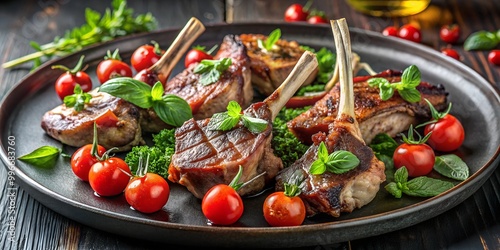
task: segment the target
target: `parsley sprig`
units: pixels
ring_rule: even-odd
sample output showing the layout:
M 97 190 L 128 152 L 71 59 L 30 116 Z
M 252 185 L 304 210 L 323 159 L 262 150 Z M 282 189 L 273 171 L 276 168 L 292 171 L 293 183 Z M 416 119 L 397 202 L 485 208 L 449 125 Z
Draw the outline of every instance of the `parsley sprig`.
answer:
M 31 61 L 35 62 L 33 68 L 40 66 L 44 57 L 49 59 L 54 56 L 63 56 L 80 50 L 90 45 L 111 40 L 117 37 L 123 36 L 135 33 L 150 31 L 156 29 L 157 25 L 155 18 L 149 13 L 138 15 L 134 17 L 134 12 L 132 8 L 127 8 L 127 2 L 124 0 L 113 0 L 112 5 L 112 10 L 108 9 L 102 14 L 89 8 L 85 9 L 85 15 L 86 23 L 81 26 L 68 31 L 61 37 L 56 37 L 53 42 L 47 44 L 41 45 L 33 41 L 29 43 L 37 52 L 19 58 L 3 64 L 3 68 L 10 68 Z
M 321 142 L 318 149 L 317 159 L 312 164 L 309 171 L 311 174 L 318 175 L 322 174 L 327 171 L 337 174 L 341 174 L 349 171 L 353 169 L 358 166 L 360 162 L 356 155 L 348 151 L 342 150 L 335 151 L 329 154 L 325 143 Z
M 230 101 L 227 107 L 227 112 L 217 113 L 212 116 L 207 127 L 211 130 L 216 130 L 227 131 L 233 129 L 241 120 L 244 126 L 249 129 L 253 133 L 259 133 L 265 130 L 268 126 L 268 122 L 262 119 L 249 116 L 242 113 L 242 109 L 240 105 L 235 101 Z
M 76 84 L 75 88 L 74 89 L 74 94 L 70 95 L 64 97 L 63 101 L 66 106 L 69 107 L 73 107 L 75 111 L 79 112 L 83 110 L 85 105 L 85 104 L 89 103 L 92 97 L 92 95 L 88 93 L 84 92 L 79 84 Z
M 378 87 L 380 91 L 380 98 L 385 101 L 392 97 L 395 91 L 397 91 L 401 97 L 405 100 L 409 102 L 419 102 L 421 98 L 420 92 L 415 88 L 420 84 L 421 80 L 421 74 L 417 66 L 412 65 L 405 69 L 402 75 L 400 82 L 390 83 L 387 79 L 383 78 L 372 78 L 368 80 L 369 86 L 374 87 Z
M 232 64 L 231 58 L 223 58 L 218 60 L 208 60 L 206 59 L 201 61 L 195 68 L 193 72 L 197 74 L 202 74 L 198 82 L 204 86 L 212 84 L 218 81 L 222 73 L 229 68 Z

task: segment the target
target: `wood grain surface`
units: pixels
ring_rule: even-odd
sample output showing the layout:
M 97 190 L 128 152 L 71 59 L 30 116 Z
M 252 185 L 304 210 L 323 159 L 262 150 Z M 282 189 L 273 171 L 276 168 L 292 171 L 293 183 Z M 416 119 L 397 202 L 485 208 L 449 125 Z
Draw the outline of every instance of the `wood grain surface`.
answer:
M 476 193 L 459 205 L 440 215 L 411 227 L 377 236 L 329 245 L 321 242 L 314 246 L 300 249 L 500 249 L 500 167 L 494 173 Z M 0 173 L 0 249 L 183 249 L 183 246 L 168 246 L 126 238 L 88 227 L 62 216 L 43 206 L 15 183 L 11 184 L 8 180 L 8 172 L 1 162 Z M 401 26 L 406 23 L 416 23 L 422 28 L 423 44 L 437 50 L 449 46 L 439 39 L 439 26 L 448 23 L 458 23 L 462 30 L 461 43 L 451 46 L 460 53 L 462 62 L 479 73 L 494 86 L 500 87 L 500 67 L 491 65 L 487 59 L 487 51 L 464 51 L 462 44 L 465 38 L 474 31 L 485 30 L 493 31 L 500 29 L 500 1 L 492 0 L 471 1 L 449 0 L 433 0 L 428 8 L 422 13 L 413 16 L 400 18 L 377 18 L 358 13 L 347 5 L 344 0 L 317 1 L 313 2 L 313 7 L 323 11 L 330 20 L 345 17 L 350 26 L 379 32 L 389 25 Z M 41 44 L 49 42 L 56 36 L 61 35 L 67 30 L 84 23 L 84 11 L 86 7 L 102 12 L 110 6 L 110 1 L 47 0 L 2 0 L 0 4 L 0 64 L 34 51 L 28 44 L 32 40 Z M 158 19 L 159 29 L 183 26 L 190 17 L 195 16 L 204 23 L 261 22 L 282 21 L 285 9 L 292 3 L 307 3 L 299 0 L 256 0 L 252 1 L 236 0 L 209 0 L 157 1 L 151 0 L 129 1 L 128 5 L 138 13 L 150 12 Z M 0 98 L 4 97 L 13 86 L 29 73 L 30 65 L 24 65 L 13 69 L 0 69 Z M 9 206 L 15 207 L 15 212 L 11 213 Z M 9 239 L 14 231 L 14 240 Z

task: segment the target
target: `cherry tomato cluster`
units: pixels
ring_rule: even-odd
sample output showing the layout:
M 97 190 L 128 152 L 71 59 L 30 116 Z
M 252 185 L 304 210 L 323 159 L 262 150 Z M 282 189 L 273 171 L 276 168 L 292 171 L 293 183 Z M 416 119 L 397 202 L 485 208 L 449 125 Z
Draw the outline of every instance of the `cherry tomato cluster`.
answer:
M 398 29 L 397 27 L 393 26 L 389 26 L 385 28 L 382 32 L 383 35 L 388 36 L 392 36 L 401 38 L 410 41 L 414 42 L 419 43 L 421 42 L 422 36 L 421 32 L 419 28 L 411 24 L 406 24 L 404 25 Z
M 289 6 L 285 11 L 284 16 L 284 20 L 287 22 L 307 22 L 313 24 L 327 24 L 328 20 L 325 15 L 324 12 L 316 10 L 317 9 L 310 10 L 310 7 L 313 1 L 309 1 L 306 5 L 302 6 L 301 4 L 296 3 Z
M 457 150 L 463 143 L 465 136 L 464 128 L 459 120 L 454 116 L 449 114 L 451 103 L 446 111 L 441 113 L 436 110 L 428 100 L 427 101 L 430 107 L 433 120 L 418 126 L 424 126 L 424 133 L 425 137 L 418 140 L 414 140 L 413 135 L 413 126 L 408 132 L 408 137 L 403 137 L 404 143 L 397 147 L 393 155 L 393 159 L 395 168 L 407 167 L 409 177 L 415 177 L 427 175 L 432 171 L 435 161 L 435 151 L 442 152 L 451 152 Z
M 95 194 L 104 197 L 116 196 L 125 193 L 125 197 L 129 205 L 136 210 L 145 213 L 152 213 L 160 210 L 167 202 L 169 197 L 170 191 L 169 185 L 165 179 L 157 174 L 153 173 L 147 173 L 147 162 L 146 169 L 141 169 L 142 175 L 133 176 L 127 163 L 119 157 L 109 157 L 110 151 L 106 151 L 97 141 L 97 125 L 94 125 L 94 135 L 93 144 L 85 145 L 76 150 L 71 157 L 70 161 L 72 170 L 77 177 L 84 181 L 88 182 Z

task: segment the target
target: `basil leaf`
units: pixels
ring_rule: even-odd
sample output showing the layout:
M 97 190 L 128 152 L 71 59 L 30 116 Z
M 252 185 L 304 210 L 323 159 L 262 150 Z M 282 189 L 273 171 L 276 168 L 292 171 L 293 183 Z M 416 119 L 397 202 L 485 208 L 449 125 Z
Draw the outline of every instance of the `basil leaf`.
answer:
M 18 159 L 22 161 L 37 167 L 45 168 L 49 168 L 54 167 L 56 163 L 60 152 L 60 149 L 50 146 L 43 146 L 41 147 L 36 149 L 32 152 L 23 156 L 19 157 Z
M 268 124 L 269 123 L 265 120 L 258 118 L 251 117 L 249 116 L 244 115 L 240 118 L 242 118 L 244 126 L 249 129 L 252 133 L 259 133 L 263 131 L 267 128 Z
M 401 82 L 404 84 L 405 88 L 413 88 L 419 85 L 421 80 L 421 74 L 419 70 L 415 65 L 412 65 L 410 66 L 404 70 L 401 78 Z
M 153 108 L 156 113 L 161 120 L 170 125 L 178 127 L 182 126 L 184 122 L 192 118 L 192 112 L 190 107 L 188 103 L 183 99 L 175 95 L 171 94 L 167 94 L 163 96 L 161 101 L 153 101 Z
M 469 176 L 469 169 L 465 162 L 459 157 L 450 153 L 449 155 L 444 155 L 436 157 L 434 168 L 437 172 L 446 177 L 461 181 L 466 180 Z
M 155 83 L 151 91 L 151 96 L 153 101 L 163 100 L 162 99 L 162 97 L 164 93 L 164 89 L 162 83 L 159 81 Z
M 398 185 L 394 182 L 390 182 L 392 183 L 387 184 L 384 188 L 391 194 L 396 198 L 400 198 L 402 197 L 402 193 L 401 189 L 399 189 Z
M 326 166 L 320 159 L 316 159 L 312 164 L 309 170 L 310 173 L 314 175 L 318 175 L 324 173 L 326 170 Z
M 218 81 L 222 73 L 223 72 L 228 69 L 232 62 L 231 58 L 223 58 L 219 60 L 202 60 L 195 68 L 193 72 L 197 74 L 201 74 L 199 81 L 199 83 L 205 86 L 209 85 Z
M 430 197 L 438 195 L 450 189 L 454 186 L 453 183 L 423 176 L 421 176 L 408 181 L 407 186 L 409 190 L 403 190 L 403 194 L 404 193 L 411 196 L 426 197 Z
M 383 84 L 387 84 L 388 83 L 390 84 L 388 80 L 384 78 L 372 78 L 368 79 L 367 83 L 368 83 L 370 87 L 377 87 Z
M 86 103 L 89 103 L 92 97 L 90 94 L 83 92 L 83 91 L 78 83 L 75 87 L 74 90 L 74 94 L 70 95 L 64 97 L 63 101 L 66 106 L 69 107 L 73 107 L 75 111 L 79 112 L 83 110 Z
M 381 100 L 385 101 L 389 99 L 393 96 L 394 92 L 394 88 L 390 85 L 392 84 L 381 84 L 380 86 L 379 84 L 380 96 Z
M 318 159 L 322 161 L 322 162 L 326 162 L 328 159 L 328 155 L 329 155 L 328 151 L 324 142 L 321 142 L 318 148 Z
M 408 89 L 404 88 L 406 89 L 398 90 L 399 95 L 405 100 L 409 102 L 415 103 L 420 101 L 421 97 L 421 96 L 420 92 L 416 89 L 414 88 Z
M 227 108 L 228 115 L 232 117 L 239 117 L 241 114 L 242 109 L 238 102 L 232 100 L 232 101 L 229 102 Z
M 327 169 L 331 172 L 337 174 L 342 174 L 347 172 L 353 169 L 358 166 L 360 162 L 358 158 L 352 153 L 348 151 L 342 150 L 338 150 L 329 155 L 328 160 L 326 164 Z
M 399 145 L 394 139 L 387 134 L 385 133 L 380 133 L 375 136 L 372 140 L 370 145 L 369 145 L 375 153 L 381 154 L 392 158 L 393 155 L 395 150 Z
M 217 113 L 212 116 L 207 126 L 209 130 L 218 130 L 225 131 L 230 130 L 236 126 L 239 121 L 239 117 L 233 117 L 228 114 L 228 112 L 225 112 L 221 113 Z
M 99 87 L 99 92 L 104 92 L 109 94 L 113 96 L 121 98 L 141 108 L 149 108 L 153 106 L 153 100 L 151 94 L 151 87 L 147 84 L 141 81 L 132 78 L 126 77 L 117 77 L 109 80 Z
M 495 33 L 486 31 L 479 31 L 472 34 L 465 40 L 464 45 L 464 49 L 467 50 L 488 50 L 492 49 L 498 45 L 500 41 L 500 38 L 497 37 Z
M 273 30 L 268 37 L 265 42 L 265 46 L 264 44 L 265 49 L 269 51 L 272 50 L 274 44 L 280 39 L 281 35 L 281 31 L 278 27 L 278 29 Z
M 408 179 L 408 171 L 406 167 L 402 167 L 396 170 L 394 175 L 394 179 L 396 183 L 406 183 Z

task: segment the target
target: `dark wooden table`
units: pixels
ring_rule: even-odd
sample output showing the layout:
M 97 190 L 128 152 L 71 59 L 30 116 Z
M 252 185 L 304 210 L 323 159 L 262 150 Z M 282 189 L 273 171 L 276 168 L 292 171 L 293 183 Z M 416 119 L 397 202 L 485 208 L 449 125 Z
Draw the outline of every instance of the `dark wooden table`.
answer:
M 440 215 L 411 227 L 377 236 L 330 245 L 318 244 L 310 249 L 500 249 L 500 167 L 493 174 L 478 191 L 459 205 Z M 0 249 L 130 249 L 167 248 L 167 246 L 123 237 L 85 226 L 60 215 L 42 205 L 21 188 L 14 184 L 14 190 L 8 185 L 6 168 L 0 166 L 0 185 L 2 189 L 0 195 Z M 111 5 L 109 1 L 45 0 L 5 0 L 0 2 L 0 64 L 32 52 L 29 41 L 33 40 L 42 44 L 51 41 L 56 36 L 73 27 L 81 25 L 84 21 L 84 8 L 89 7 L 100 12 Z M 315 1 L 313 6 L 324 11 L 329 19 L 346 18 L 350 26 L 379 32 L 388 25 L 400 25 L 410 22 L 418 23 L 422 27 L 423 35 L 422 43 L 437 50 L 447 45 L 438 38 L 439 25 L 454 22 L 459 24 L 463 31 L 461 41 L 472 32 L 480 30 L 497 30 L 500 26 L 500 2 L 493 0 L 475 1 L 433 0 L 431 6 L 424 12 L 414 16 L 402 18 L 377 18 L 364 15 L 353 10 L 342 0 Z M 229 0 L 201 0 L 165 1 L 144 0 L 140 1 L 129 1 L 128 5 L 138 13 L 150 12 L 158 19 L 159 29 L 182 26 L 192 16 L 199 18 L 205 24 L 226 22 L 281 21 L 286 7 L 295 2 L 305 4 L 306 1 L 293 0 L 257 1 Z M 462 62 L 479 73 L 493 85 L 500 87 L 500 67 L 489 64 L 487 58 L 487 52 L 464 52 L 462 44 L 451 46 L 460 53 Z M 26 65 L 12 70 L 0 68 L 0 99 L 7 94 L 8 90 L 29 73 L 30 66 Z M 9 219 L 7 206 L 11 192 L 15 192 L 15 220 Z M 8 240 L 9 223 L 15 225 L 15 241 Z M 168 246 L 168 249 L 181 249 L 181 246 Z

